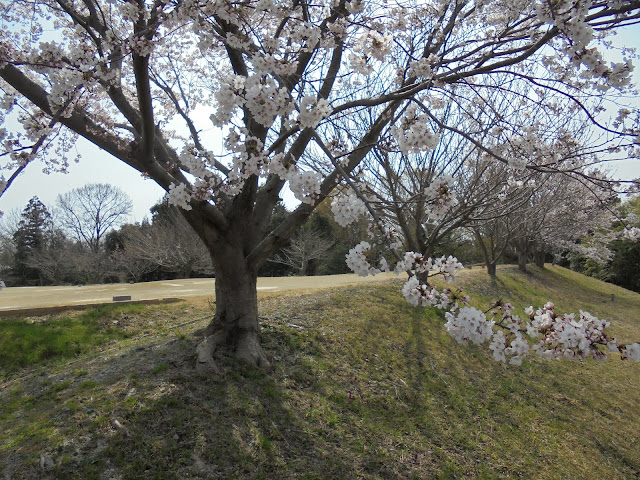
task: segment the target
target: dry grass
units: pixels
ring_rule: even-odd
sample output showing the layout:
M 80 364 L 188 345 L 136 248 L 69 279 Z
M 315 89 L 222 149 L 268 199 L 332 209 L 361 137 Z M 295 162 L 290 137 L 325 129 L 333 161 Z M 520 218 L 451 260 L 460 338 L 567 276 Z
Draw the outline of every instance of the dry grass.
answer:
M 629 479 L 640 476 L 639 411 L 640 365 L 613 358 L 606 363 L 544 362 L 533 357 L 518 368 L 495 363 L 485 347 L 460 347 L 444 333 L 440 312 L 415 310 L 401 299 L 398 282 L 266 296 L 261 299 L 264 347 L 273 355 L 274 371 L 268 374 L 227 361 L 222 378 L 200 378 L 193 369 L 196 330 L 205 325 L 211 313 L 206 299 L 172 305 L 143 307 L 139 312 L 104 311 L 101 322 L 121 322 L 129 338 L 114 339 L 72 360 L 60 359 L 13 373 L 0 390 L 0 470 L 9 478 L 177 478 L 301 479 L 350 478 L 539 478 Z M 493 286 L 483 272 L 473 270 L 460 279 L 481 305 L 502 296 L 522 307 L 552 299 L 565 311 L 582 307 L 614 321 L 620 340 L 640 339 L 640 296 L 554 267 L 525 276 L 508 268 L 499 271 L 498 281 Z

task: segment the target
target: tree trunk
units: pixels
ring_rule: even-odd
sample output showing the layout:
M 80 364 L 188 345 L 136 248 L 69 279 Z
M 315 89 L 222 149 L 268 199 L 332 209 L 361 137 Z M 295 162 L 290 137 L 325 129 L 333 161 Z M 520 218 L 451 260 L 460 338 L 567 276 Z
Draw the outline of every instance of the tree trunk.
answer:
M 235 357 L 252 365 L 270 369 L 270 364 L 260 344 L 257 298 L 257 272 L 249 268 L 243 254 L 241 246 L 228 244 L 210 247 L 216 277 L 215 281 L 216 311 L 215 316 L 206 330 L 206 337 L 197 348 L 197 370 L 202 373 L 220 373 L 216 363 L 216 353 L 223 349 L 233 353 Z
M 496 263 L 491 262 L 487 262 L 486 265 L 488 274 L 492 277 L 495 277 L 497 272 L 497 267 Z
M 526 273 L 527 271 L 527 266 L 528 254 L 526 250 L 527 249 L 518 249 L 518 266 L 519 270 Z
M 480 249 L 483 256 L 484 262 L 486 266 L 488 274 L 492 277 L 496 277 L 496 267 L 497 259 L 490 258 L 489 252 L 486 246 L 483 238 L 479 230 L 474 229 L 476 244 Z
M 534 256 L 534 261 L 536 265 L 540 268 L 544 268 L 545 259 L 547 254 L 543 251 L 538 251 Z

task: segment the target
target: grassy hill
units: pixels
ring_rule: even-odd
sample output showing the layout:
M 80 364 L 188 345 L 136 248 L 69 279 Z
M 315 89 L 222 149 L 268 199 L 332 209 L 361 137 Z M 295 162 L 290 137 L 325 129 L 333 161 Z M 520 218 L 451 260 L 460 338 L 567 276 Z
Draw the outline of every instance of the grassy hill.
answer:
M 60 316 L 0 322 L 4 341 L 0 387 L 0 471 L 7 478 L 149 479 L 230 478 L 253 479 L 449 478 L 624 479 L 640 477 L 640 364 L 620 361 L 617 354 L 605 362 L 546 362 L 532 356 L 519 367 L 494 363 L 487 346 L 459 346 L 444 332 L 440 311 L 414 309 L 401 298 L 399 281 L 376 285 L 264 296 L 260 303 L 265 348 L 273 355 L 274 371 L 268 374 L 228 362 L 221 378 L 198 377 L 193 368 L 196 333 L 213 313 L 207 299 L 162 306 L 122 306 Z M 614 334 L 622 341 L 640 341 L 640 295 L 555 267 L 534 270 L 529 276 L 505 266 L 493 284 L 482 270 L 465 271 L 459 280 L 480 308 L 500 297 L 522 308 L 553 300 L 561 312 L 584 309 L 615 324 Z M 20 348 L 8 348 L 22 338 Z

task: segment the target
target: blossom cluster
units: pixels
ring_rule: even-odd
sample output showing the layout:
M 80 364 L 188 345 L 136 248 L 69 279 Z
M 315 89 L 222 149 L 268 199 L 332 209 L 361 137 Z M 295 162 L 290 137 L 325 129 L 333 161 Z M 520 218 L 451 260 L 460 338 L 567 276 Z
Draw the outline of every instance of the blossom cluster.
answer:
M 465 344 L 469 342 L 476 344 L 480 344 L 491 338 L 493 334 L 493 321 L 488 321 L 484 313 L 472 307 L 463 307 L 455 314 L 448 312 L 444 313 L 447 321 L 445 324 L 445 328 L 450 335 L 459 343 Z
M 319 199 L 320 193 L 320 187 L 322 179 L 322 175 L 320 173 L 313 171 L 298 171 L 296 167 L 289 170 L 292 174 L 288 176 L 289 188 L 298 200 L 304 203 L 312 204 Z
M 493 319 L 488 319 L 484 313 L 472 308 L 463 308 L 444 314 L 447 321 L 445 327 L 458 343 L 482 343 L 490 339 L 489 349 L 493 352 L 494 360 L 520 365 L 528 353 L 533 352 L 546 359 L 568 358 L 573 359 L 592 358 L 598 360 L 605 360 L 607 352 L 619 352 L 622 359 L 632 359 L 640 362 L 640 345 L 636 343 L 621 345 L 607 334 L 608 322 L 583 311 L 577 316 L 573 314 L 557 315 L 553 302 L 549 302 L 535 311 L 532 306 L 525 309 L 530 321 L 523 321 L 513 313 L 514 307 L 508 303 L 497 302 L 491 308 Z M 531 338 L 541 338 L 531 347 L 524 334 Z M 405 296 L 409 302 L 416 305 L 415 298 Z M 415 291 L 420 289 L 413 280 L 412 287 Z M 427 290 L 423 285 L 422 290 Z
M 400 125 L 391 128 L 391 132 L 396 141 L 401 152 L 406 155 L 414 153 L 426 152 L 436 149 L 441 137 L 430 130 L 429 125 L 425 116 L 417 114 L 416 105 L 410 105 L 407 109 Z
M 252 63 L 255 70 L 261 72 L 269 72 L 277 75 L 284 76 L 292 75 L 296 72 L 298 65 L 298 61 L 284 61 L 271 54 L 257 54 L 252 57 Z
M 223 126 L 231 120 L 237 107 L 245 106 L 249 110 L 256 121 L 266 127 L 271 126 L 277 115 L 285 117 L 293 111 L 294 103 L 287 89 L 279 86 L 272 76 L 259 74 L 246 77 L 237 75 L 221 76 L 218 89 L 214 95 L 217 105 L 216 111 L 211 117 L 212 122 L 218 126 Z M 331 112 L 325 99 L 321 99 L 316 102 L 314 97 L 305 96 L 301 103 L 300 110 L 301 122 L 306 126 L 314 127 Z
M 261 141 L 257 138 L 246 135 L 246 131 L 238 132 L 231 130 L 225 141 L 225 146 L 229 151 L 237 152 L 232 161 L 232 166 L 227 181 L 219 187 L 228 194 L 236 194 L 242 186 L 243 181 L 253 175 L 260 177 L 267 177 L 271 174 L 277 175 L 283 180 L 288 181 L 290 190 L 298 200 L 304 203 L 312 204 L 317 201 L 320 195 L 321 183 L 323 179 L 321 174 L 312 170 L 303 170 L 296 165 L 287 161 L 286 156 L 282 153 L 269 155 Z
M 411 276 L 404 284 L 402 290 L 402 295 L 411 305 L 424 307 L 429 306 L 435 306 L 439 304 L 440 298 L 440 293 L 437 289 L 419 281 L 419 279 L 415 276 Z
M 427 275 L 431 272 L 435 272 L 430 276 L 442 274 L 447 282 L 453 281 L 458 272 L 465 268 L 456 258 L 452 256 L 436 258 L 426 258 L 420 253 L 410 251 L 405 253 L 403 259 L 397 263 L 395 271 L 398 273 L 405 271 L 414 271 L 419 274 Z
M 417 307 L 419 306 L 423 307 L 432 306 L 441 309 L 447 310 L 452 314 L 458 312 L 460 308 L 468 306 L 469 297 L 465 295 L 461 289 L 456 289 L 446 288 L 441 291 L 435 287 L 420 281 L 417 276 L 413 275 L 404 284 L 402 290 L 403 297 L 412 305 Z
M 420 58 L 419 60 L 410 62 L 409 68 L 410 70 L 410 74 L 427 80 L 432 78 L 433 74 L 432 66 L 436 65 L 439 60 L 436 55 L 432 54 L 426 58 Z
M 368 30 L 356 41 L 349 56 L 350 67 L 354 71 L 364 75 L 369 75 L 373 72 L 374 66 L 370 59 L 374 59 L 383 62 L 391 51 L 393 36 L 388 33 L 384 33 L 373 30 Z
M 495 361 L 506 362 L 508 356 L 509 358 L 509 363 L 513 365 L 521 365 L 523 359 L 530 350 L 528 342 L 525 339 L 520 332 L 513 333 L 510 339 L 506 334 L 501 330 L 494 333 L 489 348 L 492 350 Z
M 286 116 L 294 108 L 289 93 L 286 88 L 280 87 L 272 77 L 254 75 L 247 78 L 245 82 L 245 95 L 244 93 L 245 104 L 251 113 L 255 120 L 265 127 L 269 127 L 273 122 L 274 118 L 278 115 Z
M 331 108 L 328 101 L 325 99 L 317 99 L 312 96 L 306 96 L 301 100 L 298 120 L 300 124 L 301 128 L 315 128 L 324 118 L 328 117 L 331 112 Z
M 450 255 L 447 257 L 443 256 L 437 259 L 431 260 L 431 270 L 443 275 L 445 281 L 450 282 L 454 281 L 455 277 L 460 271 L 464 269 L 463 263 L 459 262 L 457 258 Z
M 375 275 L 382 272 L 381 270 L 372 266 L 369 262 L 367 255 L 372 247 L 368 242 L 363 241 L 350 250 L 346 257 L 346 264 L 357 275 L 365 277 L 369 275 Z
M 523 359 L 529 352 L 529 344 L 523 336 L 523 330 L 520 324 L 520 318 L 513 314 L 514 309 L 513 304 L 500 302 L 493 303 L 491 311 L 494 325 L 497 325 L 502 328 L 494 333 L 489 348 L 493 353 L 494 359 L 497 361 L 506 362 L 509 357 L 509 364 L 520 365 Z
M 563 129 L 554 130 L 553 134 L 549 134 L 537 121 L 525 126 L 516 135 L 512 135 L 494 150 L 505 157 L 510 168 L 518 172 L 523 172 L 528 165 L 543 159 L 545 164 L 567 164 L 574 168 L 579 166 L 580 161 L 575 155 L 575 149 L 579 147 L 579 141 L 571 134 Z
M 595 85 L 596 90 L 605 91 L 612 87 L 621 89 L 630 85 L 633 66 L 632 60 L 626 58 L 621 62 L 606 63 L 602 54 L 597 48 L 589 46 L 595 37 L 594 28 L 586 22 L 592 2 L 574 2 L 563 0 L 552 5 L 541 1 L 536 7 L 536 15 L 543 22 L 555 25 L 565 38 L 562 47 L 569 57 L 573 66 L 577 69 L 584 66 L 580 73 L 580 78 L 594 81 L 605 80 Z M 549 57 L 545 60 L 548 66 L 553 65 L 556 69 L 561 68 L 555 59 Z M 621 6 L 616 2 L 610 2 L 615 9 Z
M 436 221 L 442 218 L 454 204 L 455 200 L 453 192 L 454 179 L 449 175 L 443 175 L 432 182 L 428 187 L 424 189 L 424 194 L 426 198 L 426 202 L 429 206 L 428 216 L 432 220 Z
M 402 294 L 409 303 L 415 306 L 434 306 L 454 312 L 458 311 L 460 307 L 468 305 L 468 297 L 463 294 L 461 289 L 453 290 L 448 288 L 441 291 L 420 280 L 418 276 L 425 277 L 438 275 L 442 274 L 447 281 L 451 281 L 458 272 L 463 269 L 463 265 L 454 257 L 426 258 L 420 253 L 408 251 L 404 255 L 401 260 L 396 263 L 394 271 L 397 275 L 403 272 L 412 272 L 407 282 L 403 285 Z M 383 271 L 387 272 L 391 271 L 391 267 L 384 257 L 378 262 L 378 267 L 374 267 L 370 262 L 371 246 L 368 242 L 361 242 L 349 251 L 346 257 L 347 266 L 355 273 L 361 276 L 375 275 Z
M 629 240 L 636 241 L 640 241 L 640 228 L 638 227 L 627 226 L 624 230 L 623 233 L 623 237 Z
M 246 135 L 244 139 L 233 130 L 227 138 L 226 146 L 232 151 L 237 152 L 232 161 L 232 167 L 228 177 L 226 188 L 227 193 L 236 193 L 242 182 L 252 176 L 257 176 L 266 175 L 266 169 L 269 164 L 269 159 L 262 143 L 258 138 Z
M 212 176 L 212 173 L 210 169 L 209 159 L 209 155 L 207 152 L 201 151 L 192 145 L 185 145 L 179 157 L 180 163 L 183 168 L 192 175 L 200 179 L 205 179 Z
M 365 214 L 367 210 L 364 202 L 355 194 L 350 190 L 346 193 L 342 193 L 338 195 L 332 200 L 331 209 L 335 221 L 340 225 L 344 227 L 356 221 L 360 216 Z
M 538 354 L 546 358 L 581 358 L 592 357 L 596 359 L 604 358 L 604 354 L 597 345 L 606 345 L 609 351 L 617 351 L 617 340 L 609 339 L 605 331 L 609 324 L 606 320 L 602 320 L 586 312 L 581 311 L 578 318 L 573 314 L 558 315 L 555 311 L 555 305 L 550 302 L 534 312 L 531 306 L 527 311 L 532 319 L 531 323 L 527 327 L 527 332 L 534 338 L 542 336 L 540 342 L 533 347 Z
M 184 209 L 185 210 L 190 210 L 193 208 L 190 204 L 191 196 L 185 184 L 182 183 L 178 184 L 171 183 L 169 187 L 168 198 L 169 203 Z
M 625 347 L 621 352 L 621 359 L 631 359 L 635 361 L 640 362 L 640 344 L 636 343 L 632 343 L 634 344 L 629 344 L 625 346 Z
M 224 125 L 230 121 L 236 108 L 244 103 L 242 96 L 243 94 L 246 77 L 238 75 L 228 75 L 222 77 L 219 82 L 218 90 L 214 95 L 217 105 L 216 113 L 212 114 L 210 118 L 213 124 L 219 126 Z
M 384 61 L 385 57 L 390 53 L 393 40 L 393 36 L 388 33 L 383 33 L 373 30 L 368 30 L 361 38 L 355 48 L 355 50 L 360 52 L 363 56 L 375 58 L 379 61 Z
M 303 52 L 312 52 L 313 50 L 320 40 L 321 34 L 320 29 L 319 29 L 309 22 L 304 22 L 296 25 L 290 35 L 289 39 L 301 46 L 300 51 Z
M 519 172 L 524 171 L 527 165 L 527 159 L 523 157 L 512 154 L 514 155 L 510 155 L 507 159 L 509 167 L 513 168 L 514 170 Z

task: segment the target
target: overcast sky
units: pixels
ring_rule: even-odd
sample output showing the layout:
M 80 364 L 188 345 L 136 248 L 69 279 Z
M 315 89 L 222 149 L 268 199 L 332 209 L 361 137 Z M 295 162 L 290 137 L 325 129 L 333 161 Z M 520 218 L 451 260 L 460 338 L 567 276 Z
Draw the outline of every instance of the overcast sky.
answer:
M 48 175 L 42 173 L 43 164 L 35 162 L 14 182 L 9 190 L 0 199 L 0 211 L 8 212 L 14 209 L 22 211 L 31 197 L 36 196 L 48 207 L 53 207 L 57 196 L 88 183 L 107 183 L 116 185 L 130 196 L 134 204 L 133 214 L 130 220 L 138 222 L 149 215 L 149 208 L 163 196 L 164 191 L 152 181 L 143 179 L 140 174 L 125 164 L 98 149 L 84 140 L 80 140 L 77 146 L 83 157 L 80 163 L 71 165 L 68 174 L 55 173 Z M 617 46 L 640 47 L 640 25 L 627 28 L 618 34 L 614 41 Z M 619 179 L 631 179 L 640 178 L 640 160 L 630 160 L 613 166 Z M 640 86 L 640 65 L 635 65 L 634 78 L 636 86 Z M 635 101 L 635 106 L 640 108 L 640 101 Z M 611 57 L 612 61 L 619 60 Z

